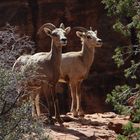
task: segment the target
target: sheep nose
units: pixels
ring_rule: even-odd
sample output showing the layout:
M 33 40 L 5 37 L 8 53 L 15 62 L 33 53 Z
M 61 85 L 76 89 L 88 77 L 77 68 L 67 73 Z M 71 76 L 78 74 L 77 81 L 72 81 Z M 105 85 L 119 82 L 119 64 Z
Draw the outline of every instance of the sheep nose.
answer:
M 97 41 L 100 43 L 102 43 L 102 40 L 100 39 Z
M 66 42 L 68 40 L 66 38 L 62 38 L 61 41 Z

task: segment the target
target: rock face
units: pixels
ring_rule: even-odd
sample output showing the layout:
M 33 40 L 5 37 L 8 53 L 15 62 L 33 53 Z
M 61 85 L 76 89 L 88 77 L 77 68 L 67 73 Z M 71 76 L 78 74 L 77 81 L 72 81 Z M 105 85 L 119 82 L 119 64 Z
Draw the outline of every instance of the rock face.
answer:
M 109 110 L 111 108 L 107 105 L 105 103 L 106 94 L 112 90 L 116 84 L 125 82 L 121 75 L 122 73 L 116 67 L 113 62 L 112 57 L 114 52 L 114 48 L 120 44 L 126 44 L 127 42 L 123 38 L 123 37 L 113 31 L 112 27 L 113 19 L 108 17 L 106 12 L 104 9 L 104 5 L 101 4 L 101 0 L 71 0 L 73 1 L 67 0 L 23 0 L 20 2 L 17 0 L 4 0 L 0 2 L 0 26 L 3 26 L 7 21 L 11 24 L 20 26 L 22 32 L 32 36 L 33 39 L 36 39 L 35 36 L 37 29 L 43 24 L 47 22 L 51 22 L 57 26 L 62 22 L 67 26 L 72 26 L 70 27 L 79 26 L 83 26 L 89 28 L 91 25 L 93 28 L 98 30 L 98 36 L 102 39 L 104 44 L 102 48 L 96 48 L 95 59 L 90 71 L 88 78 L 83 82 L 83 97 L 82 95 L 83 103 L 83 107 L 86 113 L 101 112 Z M 64 52 L 68 51 L 75 50 L 75 51 L 80 50 L 81 46 L 79 40 L 76 36 L 74 29 L 67 38 L 69 38 L 68 42 L 68 46 L 63 50 Z M 45 36 L 36 38 L 39 39 L 37 50 L 40 51 L 47 51 L 51 48 L 47 47 L 50 46 L 50 39 Z M 63 112 L 69 111 L 69 104 L 66 103 L 71 101 L 67 89 L 64 94 L 59 94 L 60 98 L 60 105 L 64 108 Z

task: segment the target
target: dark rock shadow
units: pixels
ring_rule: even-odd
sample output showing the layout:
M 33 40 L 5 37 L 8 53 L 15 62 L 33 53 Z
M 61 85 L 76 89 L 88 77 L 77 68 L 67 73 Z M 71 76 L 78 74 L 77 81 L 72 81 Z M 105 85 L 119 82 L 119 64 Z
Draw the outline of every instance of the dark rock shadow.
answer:
M 81 133 L 78 131 L 71 129 L 65 128 L 67 127 L 55 126 L 50 126 L 50 129 L 56 132 L 60 132 L 58 133 L 62 132 L 60 133 L 70 134 L 79 138 L 79 140 L 96 140 L 96 137 L 95 136 L 87 137 L 85 134 Z
M 68 116 L 61 116 L 61 118 L 62 118 L 64 122 L 71 122 L 72 121 L 83 125 L 96 126 L 102 126 L 107 124 L 104 122 L 99 122 L 98 120 L 96 121 L 91 120 L 89 117 L 89 119 L 83 118 L 85 117 L 81 118 L 75 118 Z

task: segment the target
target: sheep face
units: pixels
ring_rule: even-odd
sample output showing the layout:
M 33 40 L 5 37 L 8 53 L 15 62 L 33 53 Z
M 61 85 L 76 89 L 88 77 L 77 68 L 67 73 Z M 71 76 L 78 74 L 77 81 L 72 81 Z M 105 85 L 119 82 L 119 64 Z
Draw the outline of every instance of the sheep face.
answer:
M 56 47 L 57 46 L 66 46 L 67 44 L 67 39 L 66 35 L 70 32 L 71 28 L 69 27 L 68 27 L 64 29 L 60 27 L 59 28 L 55 28 L 55 29 L 51 31 L 49 28 L 44 28 L 45 33 L 51 37 Z
M 85 43 L 85 45 L 86 43 L 88 47 L 101 47 L 102 45 L 102 40 L 101 39 L 97 37 L 97 31 L 87 30 L 87 32 L 80 32 L 78 31 L 76 32 L 77 36 L 81 38 L 81 41 Z

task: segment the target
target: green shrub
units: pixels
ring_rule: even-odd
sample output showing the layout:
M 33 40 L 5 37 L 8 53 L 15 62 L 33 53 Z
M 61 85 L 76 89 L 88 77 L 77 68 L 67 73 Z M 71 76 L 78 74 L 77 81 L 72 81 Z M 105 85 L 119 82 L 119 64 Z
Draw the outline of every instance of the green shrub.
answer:
M 26 52 L 29 51 L 28 53 L 33 53 L 35 49 L 34 47 L 34 43 L 32 42 L 28 36 L 22 36 L 22 37 L 16 32 L 16 28 L 11 26 L 8 23 L 8 25 L 1 29 L 0 34 L 0 82 L 0 140 L 15 140 L 30 139 L 34 139 L 45 140 L 49 138 L 49 131 L 47 134 L 44 123 L 44 118 L 36 119 L 31 116 L 31 101 L 21 102 L 19 105 L 17 101 L 19 100 L 20 94 L 18 94 L 16 90 L 17 84 L 17 80 L 16 82 L 15 76 L 12 71 L 12 66 L 17 57 Z M 19 76 L 18 76 L 18 78 L 24 78 Z
M 116 111 L 121 114 L 131 115 L 130 116 L 132 122 L 140 122 L 140 87 L 137 79 L 139 79 L 140 57 L 140 24 L 139 20 L 140 14 L 140 5 L 139 0 L 102 0 L 102 2 L 105 6 L 105 10 L 106 8 L 109 16 L 113 17 L 114 21 L 113 29 L 126 37 L 128 41 L 128 45 L 126 46 L 121 45 L 123 46 L 116 47 L 115 52 L 115 53 L 112 58 L 113 58 L 118 67 L 120 67 L 125 64 L 128 64 L 125 66 L 129 66 L 124 70 L 124 76 L 126 77 L 126 81 L 131 81 L 130 84 L 126 85 L 117 85 L 113 91 L 107 95 L 107 97 L 106 102 L 111 103 Z M 118 135 L 118 140 L 139 140 L 140 138 L 140 130 L 133 127 L 133 125 L 131 122 L 124 126 L 124 130 L 123 135 Z

